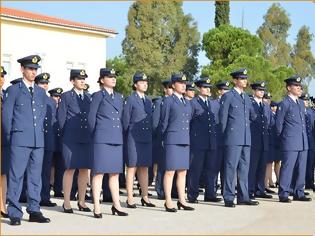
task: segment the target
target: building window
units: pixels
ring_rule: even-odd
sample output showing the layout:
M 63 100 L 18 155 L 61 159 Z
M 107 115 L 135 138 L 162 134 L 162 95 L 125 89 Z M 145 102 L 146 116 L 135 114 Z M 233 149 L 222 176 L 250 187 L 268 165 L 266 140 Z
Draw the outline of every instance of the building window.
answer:
M 2 65 L 7 73 L 6 77 L 9 77 L 10 79 L 11 75 L 11 55 L 7 54 L 3 54 L 2 57 L 1 67 Z

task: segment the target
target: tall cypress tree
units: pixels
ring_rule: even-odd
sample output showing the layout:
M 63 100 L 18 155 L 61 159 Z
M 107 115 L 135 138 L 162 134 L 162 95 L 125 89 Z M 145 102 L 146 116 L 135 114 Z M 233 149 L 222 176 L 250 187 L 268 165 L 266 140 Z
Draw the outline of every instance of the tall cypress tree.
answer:
M 230 10 L 229 1 L 215 1 L 215 27 L 219 27 L 221 25 L 225 24 L 229 24 L 230 22 L 229 16 L 230 12 Z
M 128 14 L 128 24 L 126 28 L 126 36 L 122 44 L 123 48 L 123 52 L 125 56 L 130 75 L 136 71 L 143 71 L 148 77 L 150 81 L 149 89 L 149 93 L 156 95 L 162 90 L 161 81 L 170 77 L 172 72 L 180 71 L 184 71 L 189 77 L 193 77 L 197 73 L 198 67 L 198 62 L 197 58 L 199 49 L 199 44 L 200 36 L 197 30 L 197 25 L 190 15 L 185 15 L 182 8 L 182 3 L 177 1 L 136 1 L 130 8 Z

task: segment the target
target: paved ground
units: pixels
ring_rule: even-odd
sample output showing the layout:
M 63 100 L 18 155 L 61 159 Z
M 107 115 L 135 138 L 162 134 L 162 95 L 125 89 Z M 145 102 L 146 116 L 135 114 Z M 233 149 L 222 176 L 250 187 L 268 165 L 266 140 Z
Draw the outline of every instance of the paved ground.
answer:
M 51 218 L 51 224 L 41 224 L 28 222 L 28 214 L 24 215 L 22 225 L 17 227 L 10 226 L 7 219 L 1 219 L 1 235 L 14 234 L 30 235 L 49 234 L 70 234 L 74 235 L 85 234 L 132 234 L 136 235 L 143 234 L 285 234 L 298 234 L 315 235 L 315 194 L 311 191 L 312 202 L 294 202 L 290 204 L 279 203 L 276 195 L 274 199 L 266 200 L 261 200 L 259 206 L 238 206 L 232 209 L 223 207 L 223 203 L 205 203 L 201 201 L 199 204 L 193 204 L 196 209 L 194 212 L 179 211 L 176 213 L 166 213 L 163 206 L 164 201 L 158 200 L 153 196 L 151 201 L 158 206 L 155 208 L 147 208 L 140 206 L 140 198 L 136 196 L 135 201 L 139 204 L 137 209 L 125 209 L 129 213 L 128 217 L 111 216 L 110 209 L 111 204 L 102 204 L 103 219 L 97 219 L 93 218 L 92 213 L 83 213 L 78 211 L 76 207 L 76 202 L 71 202 L 75 210 L 75 214 L 66 214 L 62 212 L 62 199 L 52 199 L 59 205 L 54 208 L 42 208 L 44 215 Z M 125 193 L 121 198 L 122 202 L 125 202 L 126 198 Z M 201 194 L 200 199 L 204 198 Z

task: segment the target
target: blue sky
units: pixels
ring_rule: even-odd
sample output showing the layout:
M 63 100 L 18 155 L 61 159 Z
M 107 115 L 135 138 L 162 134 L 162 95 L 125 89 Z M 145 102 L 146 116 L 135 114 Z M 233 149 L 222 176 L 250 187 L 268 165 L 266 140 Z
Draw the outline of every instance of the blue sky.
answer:
M 116 38 L 108 40 L 107 54 L 107 58 L 112 58 L 122 53 L 121 43 L 125 36 L 125 28 L 127 24 L 127 18 L 128 10 L 132 2 L 128 1 L 81 2 L 83 1 L 75 2 L 16 2 L 2 1 L 2 6 L 15 8 L 47 15 L 71 20 L 79 22 L 101 26 L 114 29 L 119 33 Z M 244 28 L 248 29 L 251 33 L 255 34 L 257 29 L 263 22 L 263 17 L 267 10 L 274 2 L 242 2 L 236 1 L 230 3 L 230 21 L 232 25 L 241 27 L 242 17 L 242 11 L 244 11 Z M 291 20 L 292 25 L 289 31 L 288 42 L 294 44 L 296 37 L 298 31 L 302 25 L 306 25 L 310 27 L 310 31 L 315 35 L 315 4 L 311 2 L 280 2 L 281 6 L 286 10 Z M 197 21 L 199 31 L 202 37 L 203 33 L 214 27 L 214 14 L 215 10 L 213 1 L 185 1 L 183 5 L 184 12 L 191 15 Z M 200 51 L 199 60 L 199 65 L 207 65 L 209 62 L 204 53 Z M 312 51 L 315 56 L 315 38 L 312 42 Z M 310 90 L 315 92 L 315 83 L 312 83 Z

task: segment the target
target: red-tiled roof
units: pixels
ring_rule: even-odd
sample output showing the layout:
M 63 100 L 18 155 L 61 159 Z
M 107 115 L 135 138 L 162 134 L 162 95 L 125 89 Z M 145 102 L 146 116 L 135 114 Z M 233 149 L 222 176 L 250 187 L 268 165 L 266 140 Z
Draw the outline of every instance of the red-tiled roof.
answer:
M 52 17 L 35 13 L 9 8 L 1 7 L 1 16 L 4 16 L 16 19 L 18 19 L 30 21 L 41 23 L 54 25 L 68 27 L 80 29 L 90 30 L 100 32 L 106 33 L 117 34 L 118 33 L 114 30 L 92 25 L 85 24 L 71 21 L 59 18 Z

